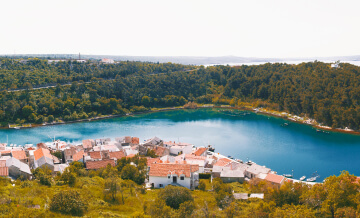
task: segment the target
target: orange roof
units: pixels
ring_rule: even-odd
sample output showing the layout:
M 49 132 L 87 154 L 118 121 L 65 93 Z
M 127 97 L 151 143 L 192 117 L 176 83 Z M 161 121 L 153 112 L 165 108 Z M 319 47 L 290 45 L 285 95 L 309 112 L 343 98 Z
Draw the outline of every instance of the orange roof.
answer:
M 139 138 L 137 137 L 132 137 L 131 142 L 133 144 L 139 144 Z
M 120 159 L 126 156 L 124 152 L 125 151 L 118 151 L 114 152 L 109 152 L 109 158 L 113 159 L 112 158 Z
M 6 167 L 6 160 L 0 160 L 0 167 Z
M 278 175 L 270 173 L 265 177 L 265 181 L 266 180 L 270 182 L 280 184 L 285 178 L 285 177 Z
M 88 139 L 86 140 L 82 140 L 83 146 L 85 148 L 92 148 L 95 143 L 96 142 L 92 139 Z
M 96 169 L 108 167 L 106 166 L 109 164 L 114 167 L 115 165 L 115 160 L 113 159 L 106 159 L 108 160 L 92 161 L 87 161 L 86 164 L 86 169 Z
M 193 153 L 197 156 L 200 156 L 205 152 L 207 151 L 207 148 L 199 148 Z
M 187 177 L 190 177 L 190 170 L 191 168 L 191 172 L 195 172 L 199 170 L 199 166 L 198 165 L 182 164 L 162 163 L 153 163 L 155 164 L 150 164 L 150 167 L 149 176 L 157 176 L 164 177 L 170 174 L 174 174 L 179 175 L 184 174 L 186 178 Z
M 19 160 L 22 160 L 27 158 L 26 155 L 25 151 L 24 150 L 21 150 L 17 151 L 12 151 L 11 154 L 12 152 L 12 157 L 13 157 Z
M 0 176 L 9 176 L 8 167 L 0 167 Z
M 77 161 L 81 159 L 82 157 L 83 159 L 84 151 L 85 150 L 80 150 L 80 151 L 73 155 L 73 161 Z
M 130 154 L 125 157 L 129 158 L 135 157 L 135 154 Z
M 160 162 L 160 158 L 148 158 L 147 156 L 147 164 L 148 166 L 153 163 L 158 162 Z
M 165 151 L 169 149 L 167 148 L 159 146 L 157 146 L 153 149 L 151 149 L 155 151 L 155 155 L 159 156 L 163 156 Z
M 36 150 L 35 149 L 34 154 L 35 160 L 37 160 L 45 156 L 45 157 L 49 157 L 47 158 L 53 159 L 51 153 L 50 155 L 50 151 L 48 149 L 40 148 Z
M 213 166 L 224 166 L 231 162 L 231 160 L 226 158 L 222 158 L 218 160 Z
M 185 154 L 185 159 L 201 160 L 205 160 L 207 158 L 204 156 L 196 156 L 193 154 Z
M 11 152 L 11 150 L 4 150 L 0 152 L 2 155 L 6 154 L 10 154 Z
M 102 159 L 101 154 L 101 152 L 99 151 L 91 151 L 93 152 L 88 152 L 91 158 L 94 159 Z
M 39 148 L 47 148 L 46 144 L 44 143 L 38 143 L 37 146 Z

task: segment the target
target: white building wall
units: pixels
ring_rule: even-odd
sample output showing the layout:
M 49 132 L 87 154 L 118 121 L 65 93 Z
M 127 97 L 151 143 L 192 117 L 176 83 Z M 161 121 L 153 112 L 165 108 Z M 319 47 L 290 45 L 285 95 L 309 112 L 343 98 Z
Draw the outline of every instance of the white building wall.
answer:
M 163 177 L 149 176 L 149 182 L 150 184 L 154 183 L 154 188 L 162 188 L 158 185 L 162 184 L 163 186 L 164 187 L 171 184 L 173 181 L 172 175 L 169 180 L 168 177 Z M 177 178 L 177 183 L 189 189 L 190 189 L 190 179 L 189 177 L 185 177 L 184 180 L 180 180 L 180 177 Z
M 192 146 L 190 145 L 188 146 L 174 146 L 170 147 L 170 154 L 177 155 L 181 152 L 183 152 L 183 154 L 191 154 L 192 152 Z
M 183 148 L 183 153 L 186 154 L 191 154 L 192 152 L 192 146 L 190 145 L 186 146 Z

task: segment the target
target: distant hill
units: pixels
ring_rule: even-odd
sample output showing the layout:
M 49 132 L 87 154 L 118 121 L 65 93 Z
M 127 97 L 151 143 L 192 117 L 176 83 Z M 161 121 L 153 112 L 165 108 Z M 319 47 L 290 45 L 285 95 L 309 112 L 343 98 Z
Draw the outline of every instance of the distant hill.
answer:
M 127 56 L 105 55 L 81 55 L 81 58 L 86 59 L 98 59 L 107 58 L 112 59 L 118 61 L 135 61 L 161 63 L 165 63 L 169 62 L 190 65 L 221 65 L 241 63 L 253 63 L 260 62 L 258 63 L 269 62 L 275 62 L 298 61 L 303 61 L 307 62 L 316 60 L 326 62 L 339 60 L 344 61 L 360 61 L 360 55 L 354 56 L 339 56 L 329 57 L 295 58 L 264 58 L 248 57 L 226 56 L 213 57 L 197 56 Z M 20 58 L 23 57 L 34 57 L 56 59 L 66 58 L 67 59 L 78 59 L 80 55 L 76 54 L 19 54 L 14 57 Z M 13 55 L 0 55 L 3 56 L 13 57 Z

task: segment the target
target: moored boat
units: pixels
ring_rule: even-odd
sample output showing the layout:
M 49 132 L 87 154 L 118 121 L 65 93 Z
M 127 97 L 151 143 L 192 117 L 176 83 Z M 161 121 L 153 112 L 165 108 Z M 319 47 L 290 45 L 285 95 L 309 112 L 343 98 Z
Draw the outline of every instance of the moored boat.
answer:
M 291 178 L 293 177 L 292 174 L 283 174 L 284 177 Z
M 318 177 L 311 177 L 305 180 L 308 182 L 315 182 L 317 178 Z
M 306 176 L 303 176 L 298 180 L 302 181 L 306 179 Z

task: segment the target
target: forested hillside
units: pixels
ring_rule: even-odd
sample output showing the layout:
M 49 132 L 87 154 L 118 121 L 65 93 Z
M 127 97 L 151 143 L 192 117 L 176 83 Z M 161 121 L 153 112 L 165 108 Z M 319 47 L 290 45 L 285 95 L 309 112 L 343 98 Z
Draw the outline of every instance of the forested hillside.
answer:
M 343 128 L 347 127 L 358 130 L 360 125 L 360 75 L 360 68 L 353 65 L 342 63 L 339 68 L 331 68 L 329 64 L 316 61 L 297 65 L 281 64 L 267 64 L 255 66 L 248 66 L 232 67 L 228 66 L 198 67 L 168 63 L 163 64 L 136 62 L 122 62 L 115 64 L 101 64 L 95 61 L 89 61 L 85 63 L 79 63 L 71 61 L 48 64 L 46 60 L 32 59 L 25 63 L 15 60 L 2 58 L 0 69 L 0 86 L 3 90 L 0 95 L 0 119 L 3 125 L 13 122 L 35 122 L 40 123 L 56 119 L 73 120 L 97 116 L 101 114 L 122 114 L 132 111 L 143 111 L 156 107 L 182 106 L 189 101 L 200 103 L 228 104 L 240 106 L 245 102 L 260 102 L 256 106 L 266 106 L 279 111 L 286 111 L 290 113 L 314 118 L 319 122 L 329 126 Z M 33 89 L 33 87 L 55 85 L 56 87 L 44 89 Z M 22 91 L 7 91 L 17 88 L 26 88 Z

